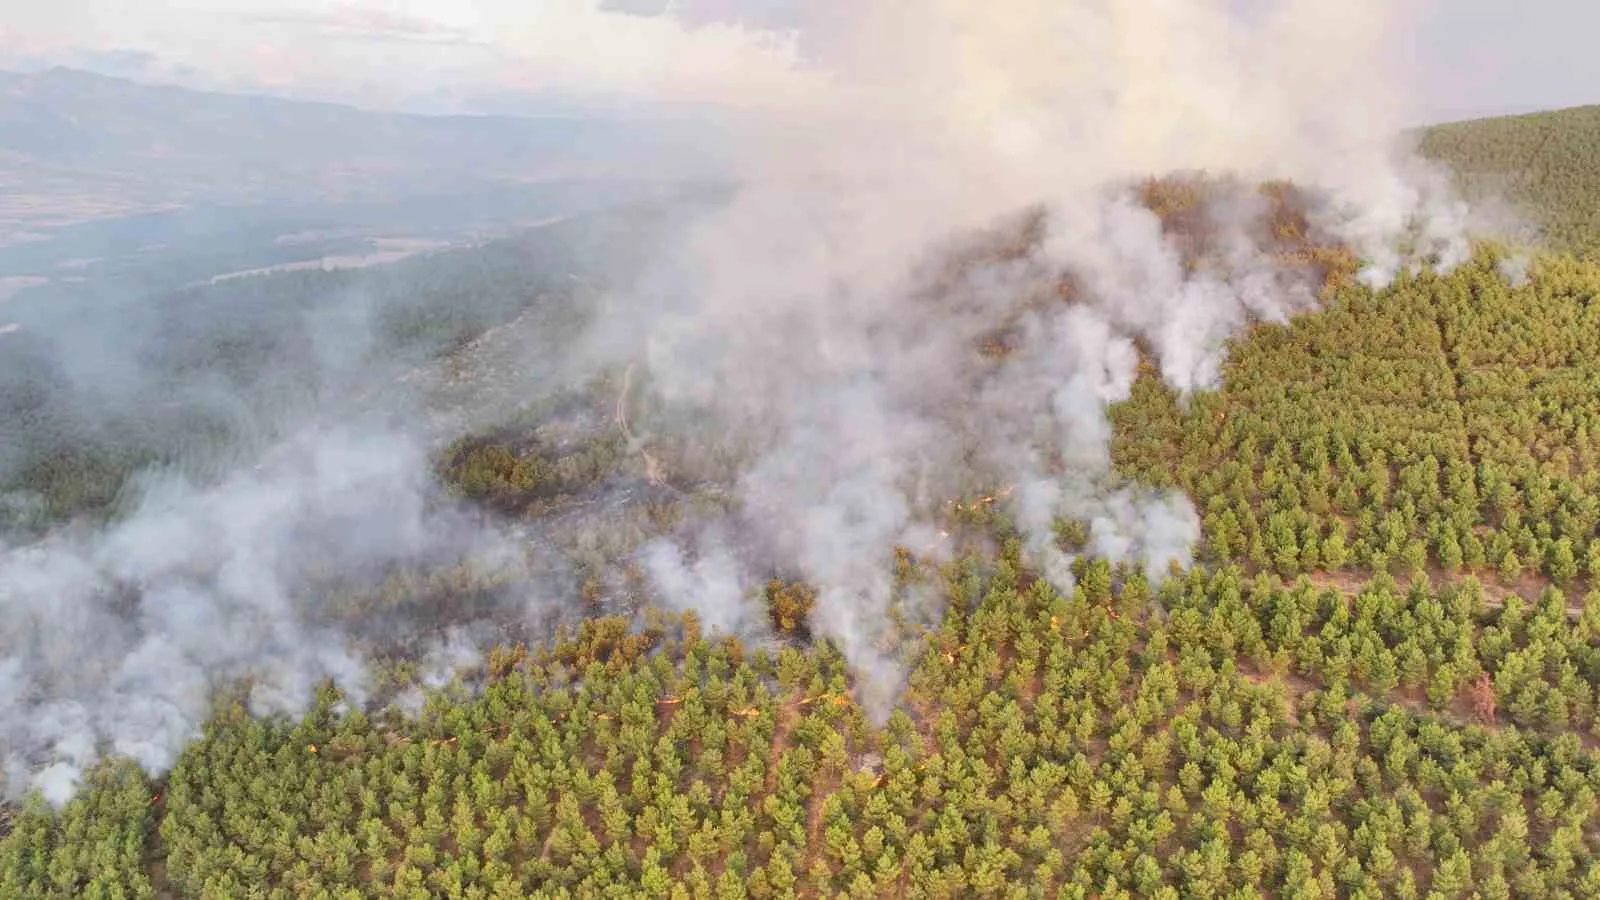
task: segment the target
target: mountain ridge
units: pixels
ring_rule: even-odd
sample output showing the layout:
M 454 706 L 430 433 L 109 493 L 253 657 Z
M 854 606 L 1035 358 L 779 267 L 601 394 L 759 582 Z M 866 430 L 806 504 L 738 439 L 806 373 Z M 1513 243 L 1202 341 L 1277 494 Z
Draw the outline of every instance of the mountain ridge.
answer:
M 1414 132 L 1420 154 L 1451 169 L 1460 192 L 1472 202 L 1507 205 L 1532 228 L 1536 239 L 1552 248 L 1595 259 L 1600 253 L 1600 103 L 1445 123 Z
M 614 117 L 471 115 L 439 116 L 371 111 L 348 105 L 192 90 L 60 68 L 34 74 L 0 72 L 0 158 L 9 195 L 0 205 L 0 221 L 20 230 L 151 210 L 172 204 L 257 202 L 315 198 L 322 201 L 404 192 L 421 193 L 496 182 L 625 176 L 673 178 L 698 155 L 702 126 L 678 121 L 638 122 Z

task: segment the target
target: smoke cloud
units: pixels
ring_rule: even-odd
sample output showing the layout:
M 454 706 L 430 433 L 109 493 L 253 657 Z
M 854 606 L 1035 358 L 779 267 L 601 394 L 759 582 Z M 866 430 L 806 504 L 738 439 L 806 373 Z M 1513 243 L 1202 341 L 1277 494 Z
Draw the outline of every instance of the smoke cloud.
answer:
M 712 413 L 751 462 L 736 477 L 746 539 L 819 588 L 812 629 L 839 642 L 871 694 L 890 696 L 900 669 L 881 649 L 893 601 L 892 548 L 935 530 L 941 501 L 982 486 L 1010 485 L 1007 502 L 1036 564 L 1063 589 L 1071 589 L 1070 563 L 1051 533 L 1059 518 L 1089 523 L 1089 552 L 1142 566 L 1154 581 L 1189 561 L 1200 522 L 1187 498 L 1126 483 L 1112 470 L 1107 406 L 1128 396 L 1143 356 L 1180 395 L 1219 386 L 1227 342 L 1254 321 L 1281 321 L 1317 306 L 1320 280 L 1282 254 L 1259 182 L 1286 179 L 1316 191 L 1307 227 L 1321 243 L 1349 247 L 1364 261 L 1362 280 L 1379 287 L 1409 265 L 1453 266 L 1467 257 L 1466 216 L 1442 179 L 1393 144 L 1405 111 L 1385 43 L 1406 24 L 1394 3 L 1300 0 L 1251 14 L 1226 1 L 1025 0 L 1005 6 L 955 0 L 912 5 L 882 1 L 829 6 L 832 16 L 809 15 L 800 41 L 825 86 L 796 103 L 771 107 L 736 137 L 746 186 L 732 203 L 671 246 L 637 292 L 633 326 L 663 403 Z M 1199 225 L 1175 234 L 1138 194 L 1142 178 L 1201 170 L 1225 177 Z M 661 586 L 683 594 L 683 560 L 656 547 L 651 568 Z M 700 603 L 719 622 L 740 595 L 706 585 Z M 1003 352 L 978 352 L 998 332 Z

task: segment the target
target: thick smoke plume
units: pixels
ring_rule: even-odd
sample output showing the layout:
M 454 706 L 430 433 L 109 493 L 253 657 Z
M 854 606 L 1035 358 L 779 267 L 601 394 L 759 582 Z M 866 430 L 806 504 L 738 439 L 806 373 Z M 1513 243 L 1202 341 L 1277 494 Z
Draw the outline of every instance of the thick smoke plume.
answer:
M 639 291 L 641 342 L 662 402 L 712 413 L 750 461 L 737 476 L 745 542 L 819 588 L 813 631 L 839 641 L 881 712 L 899 671 L 881 649 L 892 602 L 892 550 L 936 533 L 940 502 L 980 486 L 1011 485 L 1008 501 L 1037 565 L 1067 590 L 1071 572 L 1051 533 L 1059 518 L 1090 523 L 1089 551 L 1143 566 L 1154 580 L 1189 560 L 1200 524 L 1187 498 L 1128 485 L 1113 473 L 1106 406 L 1128 396 L 1142 356 L 1181 394 L 1218 386 L 1228 340 L 1254 321 L 1281 321 L 1317 305 L 1322 273 L 1284 245 L 1264 181 L 1305 185 L 1300 238 L 1318 246 L 1348 248 L 1366 263 L 1359 276 L 1374 287 L 1425 261 L 1447 269 L 1467 256 L 1464 211 L 1450 200 L 1444 180 L 1390 145 L 1403 112 L 1383 41 L 1404 24 L 1388 1 L 1298 0 L 1253 15 L 1224 0 L 1024 0 L 1001 7 L 965 0 L 910 4 L 883 1 L 838 5 L 806 35 L 816 86 L 803 102 L 771 110 L 738 136 L 747 188 L 670 250 Z M 649 567 L 669 595 L 697 592 L 712 621 L 741 621 L 732 567 L 697 534 L 679 556 L 653 547 Z M 1140 191 L 1148 177 L 1189 172 L 1176 183 L 1206 186 L 1201 220 L 1174 231 Z

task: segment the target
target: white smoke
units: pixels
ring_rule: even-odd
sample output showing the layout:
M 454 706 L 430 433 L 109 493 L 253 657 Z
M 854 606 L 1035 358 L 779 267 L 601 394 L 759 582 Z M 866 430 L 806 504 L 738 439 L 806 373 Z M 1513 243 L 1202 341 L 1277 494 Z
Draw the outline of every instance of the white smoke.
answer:
M 703 551 L 693 559 L 686 558 L 681 549 L 672 542 L 657 540 L 640 551 L 649 576 L 658 589 L 660 602 L 668 608 L 679 612 L 691 610 L 704 613 L 702 620 L 708 631 L 729 634 L 744 634 L 758 628 L 762 611 L 748 596 L 752 578 L 739 559 L 728 547 L 713 540 L 702 542 Z
M 249 707 L 257 714 L 291 713 L 304 707 L 322 679 L 334 679 L 356 701 L 364 696 L 366 677 L 360 653 L 339 621 L 323 608 L 317 578 L 380 570 L 387 565 L 429 558 L 463 559 L 504 572 L 521 552 L 474 522 L 433 503 L 425 456 L 414 440 L 396 432 L 308 433 L 270 453 L 257 468 L 241 470 L 206 490 L 175 480 L 151 486 L 137 512 L 105 532 L 62 534 L 0 555 L 0 750 L 9 794 L 33 786 L 57 804 L 70 797 L 83 771 L 107 752 L 132 758 L 152 773 L 164 772 L 199 731 L 218 687 L 244 679 L 250 684 Z M 452 639 L 433 652 L 460 663 L 463 645 Z M 53 764 L 35 773 L 30 767 L 53 759 Z
M 1497 265 L 1497 269 L 1501 276 L 1514 288 L 1521 288 L 1527 285 L 1530 279 L 1532 264 L 1530 257 L 1523 253 L 1517 253 L 1500 259 Z
M 1384 0 L 1299 0 L 1250 16 L 1226 0 L 1020 0 L 1003 6 L 963 0 L 913 4 L 868 0 L 807 18 L 815 34 L 800 36 L 825 87 L 792 104 L 776 105 L 739 135 L 747 185 L 730 205 L 667 251 L 635 300 L 655 388 L 666 402 L 711 410 L 754 456 L 739 485 L 745 520 L 782 564 L 818 586 L 813 628 L 835 639 L 868 683 L 895 680 L 895 666 L 881 654 L 892 596 L 891 548 L 933 528 L 939 501 L 987 480 L 1014 484 L 1008 503 L 1037 565 L 1063 589 L 1071 589 L 1070 562 L 1055 546 L 1051 528 L 1059 517 L 1090 523 L 1089 552 L 1140 565 L 1154 581 L 1189 561 L 1200 519 L 1186 498 L 1126 484 L 1112 472 L 1107 406 L 1129 396 L 1143 348 L 1180 395 L 1218 386 L 1228 341 L 1254 321 L 1283 321 L 1316 305 L 1318 284 L 1276 257 L 1263 235 L 1268 203 L 1251 189 L 1262 180 L 1289 180 L 1318 190 L 1313 231 L 1362 255 L 1365 281 L 1377 286 L 1425 259 L 1445 269 L 1467 258 L 1466 216 L 1441 179 L 1391 144 L 1405 113 L 1385 42 L 1403 23 L 1404 10 Z M 1141 178 L 1194 169 L 1229 175 L 1234 203 L 1208 209 L 1212 244 L 1200 269 L 1130 187 Z M 1010 220 L 1032 209 L 1040 229 L 1020 252 L 999 252 L 954 274 L 940 270 L 952 236 Z M 977 344 L 1004 322 L 1012 344 L 1000 361 L 979 359 Z M 681 572 L 655 564 L 658 582 L 682 594 Z M 699 606 L 713 611 L 734 591 L 705 589 Z M 1056 287 L 1069 272 L 1076 282 L 1074 302 L 1062 302 Z

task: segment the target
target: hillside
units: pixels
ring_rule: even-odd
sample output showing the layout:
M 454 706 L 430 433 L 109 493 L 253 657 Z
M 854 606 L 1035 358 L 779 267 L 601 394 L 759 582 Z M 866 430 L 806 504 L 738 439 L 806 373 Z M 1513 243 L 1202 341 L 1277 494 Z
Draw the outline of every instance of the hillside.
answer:
M 1416 128 L 1412 112 L 1572 96 L 1582 53 L 1522 24 L 1582 33 L 1580 14 L 1440 17 L 1414 3 L 838 0 L 589 0 L 499 4 L 347 1 L 136 8 L 67 2 L 0 18 L 0 56 L 283 94 L 186 90 L 58 68 L 0 79 L 0 900 L 1490 900 L 1600 899 L 1600 228 L 1595 109 Z M 531 115 L 420 116 L 281 97 L 364 98 L 393 110 L 517 109 Z
M 897 607 L 882 649 L 910 672 L 901 704 L 880 725 L 836 648 L 807 638 L 809 587 L 776 580 L 753 602 L 772 620 L 774 640 L 749 644 L 712 632 L 693 614 L 608 615 L 600 600 L 637 582 L 636 549 L 653 524 L 718 513 L 715 464 L 692 468 L 670 433 L 650 445 L 667 473 L 610 427 L 628 408 L 627 378 L 576 389 L 442 452 L 438 471 L 464 497 L 520 521 L 600 515 L 588 494 L 597 483 L 625 483 L 627 525 L 572 540 L 591 617 L 554 639 L 498 649 L 412 715 L 380 704 L 357 711 L 331 687 L 301 720 L 252 718 L 241 697 L 222 696 L 204 736 L 157 782 L 124 763 L 105 763 L 59 816 L 38 803 L 17 810 L 0 849 L 0 892 L 8 896 L 743 897 L 1595 896 L 1600 887 L 1600 489 L 1594 398 L 1600 391 L 1600 266 L 1555 255 L 1536 259 L 1524 285 L 1508 286 L 1492 249 L 1451 273 L 1407 276 L 1379 293 L 1333 276 L 1323 311 L 1255 329 L 1231 349 L 1222 389 L 1179 401 L 1150 370 L 1113 414 L 1115 463 L 1126 477 L 1183 488 L 1205 516 L 1200 566 L 1154 590 L 1140 570 L 1081 557 L 1074 592 L 1061 594 L 1024 560 L 1004 489 L 951 503 L 942 524 L 968 548 L 948 564 L 902 547 L 894 575 Z M 439 572 L 338 601 L 367 614 L 480 591 L 470 572 Z M 421 661 L 400 651 L 379 674 L 376 697 L 403 697 L 426 682 Z M 1059 521 L 1062 549 L 1080 550 L 1089 523 Z M 915 624 L 933 596 L 948 608 L 928 629 Z
M 1600 105 L 1560 110 L 1455 123 L 1426 129 L 1419 135 L 1422 154 L 1450 166 L 1467 195 L 1478 198 L 1503 198 L 1539 229 L 1546 244 L 1592 257 L 1600 251 Z

